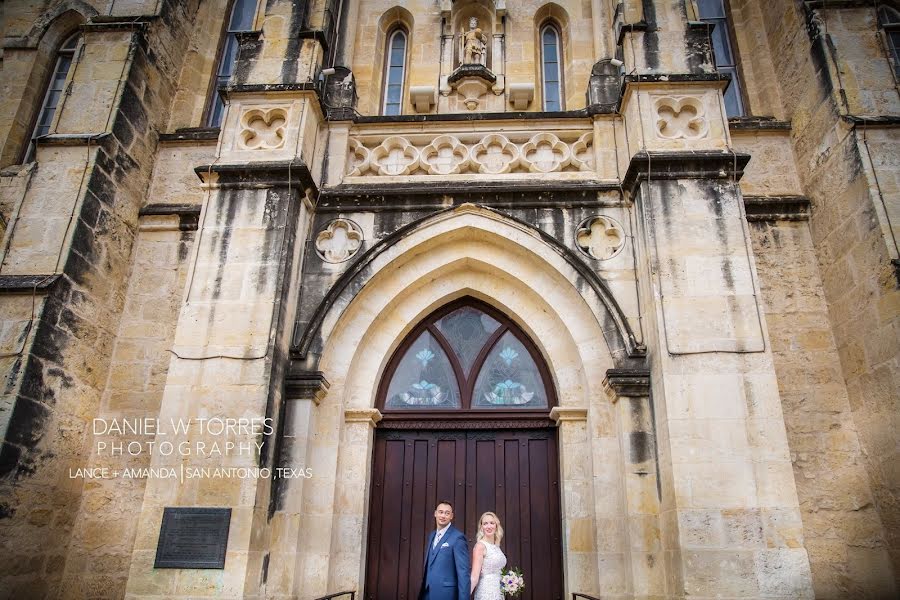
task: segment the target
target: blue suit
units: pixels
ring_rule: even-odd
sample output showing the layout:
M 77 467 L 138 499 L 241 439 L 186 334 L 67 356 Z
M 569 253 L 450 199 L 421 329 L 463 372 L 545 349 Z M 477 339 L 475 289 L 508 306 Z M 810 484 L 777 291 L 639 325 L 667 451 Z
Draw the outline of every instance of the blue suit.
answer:
M 470 600 L 470 561 L 467 541 L 464 534 L 450 524 L 436 547 L 432 548 L 437 531 L 431 531 L 426 548 L 425 570 L 418 600 Z

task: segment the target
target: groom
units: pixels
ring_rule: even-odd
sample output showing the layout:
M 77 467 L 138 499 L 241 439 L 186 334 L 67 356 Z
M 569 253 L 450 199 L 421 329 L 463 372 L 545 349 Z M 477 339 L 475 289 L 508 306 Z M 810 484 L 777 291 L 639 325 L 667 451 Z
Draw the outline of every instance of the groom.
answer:
M 470 596 L 470 567 L 468 546 L 465 536 L 452 525 L 453 511 L 451 503 L 447 501 L 440 501 L 435 510 L 436 530 L 430 534 L 425 551 L 425 571 L 419 594 L 418 600 L 468 600 Z

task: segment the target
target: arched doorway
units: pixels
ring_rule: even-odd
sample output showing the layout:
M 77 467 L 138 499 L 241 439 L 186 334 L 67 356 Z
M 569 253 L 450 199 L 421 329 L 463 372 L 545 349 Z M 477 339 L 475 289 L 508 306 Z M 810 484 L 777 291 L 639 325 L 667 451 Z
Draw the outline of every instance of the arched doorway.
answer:
M 434 528 L 433 507 L 440 498 L 454 502 L 454 525 L 465 532 L 471 544 L 475 538 L 477 517 L 486 510 L 497 512 L 506 530 L 503 546 L 510 566 L 520 567 L 526 576 L 525 600 L 562 598 L 563 584 L 560 497 L 556 431 L 548 413 L 557 401 L 550 372 L 533 342 L 509 317 L 486 304 L 466 296 L 439 309 L 421 321 L 405 338 L 389 361 L 379 386 L 376 405 L 384 416 L 376 431 L 373 453 L 365 595 L 369 600 L 415 600 L 421 580 L 427 534 Z

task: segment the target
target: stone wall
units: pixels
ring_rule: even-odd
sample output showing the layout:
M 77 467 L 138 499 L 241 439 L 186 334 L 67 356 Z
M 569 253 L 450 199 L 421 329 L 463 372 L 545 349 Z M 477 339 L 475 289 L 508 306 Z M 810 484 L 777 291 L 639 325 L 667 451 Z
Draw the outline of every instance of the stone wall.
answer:
M 889 77 L 881 49 L 872 43 L 872 17 L 863 14 L 871 9 L 808 10 L 798 3 L 779 3 L 763 14 L 771 53 L 778 58 L 776 72 L 785 104 L 785 116 L 791 120 L 794 151 L 803 188 L 812 203 L 810 231 L 820 269 L 836 347 L 876 504 L 884 526 L 896 576 L 900 573 L 900 477 L 896 471 L 898 452 L 895 420 L 898 410 L 896 389 L 900 389 L 900 335 L 898 331 L 900 296 L 893 259 L 898 258 L 895 242 L 885 215 L 896 211 L 897 189 L 878 190 L 877 176 L 891 182 L 897 164 L 876 154 L 874 171 L 863 139 L 885 135 L 866 130 L 878 125 L 856 125 L 848 115 L 871 111 L 889 115 L 900 114 L 900 97 L 882 87 Z
M 69 477 L 68 468 L 85 465 L 90 420 L 99 407 L 122 312 L 138 213 L 149 181 L 158 130 L 166 120 L 180 59 L 183 30 L 192 20 L 183 3 L 162 2 L 158 19 L 150 26 L 135 22 L 91 24 L 85 28 L 83 49 L 73 66 L 71 92 L 57 113 L 58 131 L 75 134 L 62 145 L 40 144 L 31 185 L 16 207 L 23 220 L 8 234 L 10 251 L 4 257 L 11 274 L 60 273 L 58 281 L 48 290 L 43 310 L 34 315 L 30 341 L 5 372 L 3 413 L 8 424 L 2 450 L 3 480 L 0 489 L 0 503 L 6 507 L 0 527 L 8 569 L 3 578 L 4 598 L 55 596 L 65 589 L 66 555 L 82 498 L 83 480 Z M 59 218 L 60 228 L 46 230 L 37 244 L 26 244 L 30 222 L 39 223 L 42 215 Z M 72 571 L 95 569 L 97 565 L 83 564 Z M 88 538 L 95 521 L 80 531 Z
M 881 521 L 875 506 L 830 324 L 818 266 L 806 222 L 755 222 L 752 228 L 755 255 L 760 273 L 763 298 L 802 514 L 806 547 L 809 552 L 816 598 L 887 598 L 896 592 Z
M 140 222 L 121 320 L 111 354 L 109 374 L 95 418 L 103 420 L 97 429 L 91 426 L 83 464 L 93 468 L 108 468 L 111 473 L 129 468 L 149 467 L 151 457 L 146 450 L 132 457 L 127 450 L 116 454 L 112 449 L 112 443 L 146 442 L 144 436 L 102 434 L 108 425 L 158 416 L 178 311 L 181 304 L 194 235 L 192 230 L 181 231 L 178 215 L 143 217 Z M 138 526 L 135 509 L 143 500 L 146 480 L 139 478 L 113 477 L 85 482 L 78 514 L 66 563 L 64 598 L 121 598 L 124 594 L 131 554 Z

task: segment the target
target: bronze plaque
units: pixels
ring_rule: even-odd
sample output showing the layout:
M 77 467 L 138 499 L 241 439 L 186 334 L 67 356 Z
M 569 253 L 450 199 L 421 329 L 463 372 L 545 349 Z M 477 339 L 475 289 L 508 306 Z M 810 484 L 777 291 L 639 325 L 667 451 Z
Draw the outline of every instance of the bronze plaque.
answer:
M 231 513 L 231 508 L 209 508 L 165 507 L 163 516 L 154 568 L 179 568 L 220 569 L 224 568 Z

